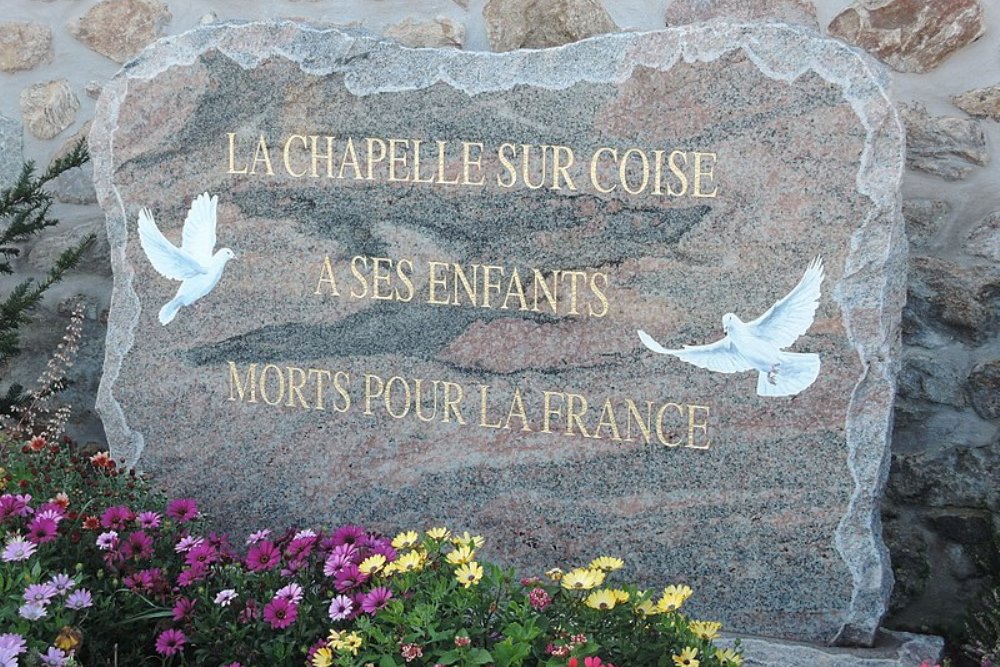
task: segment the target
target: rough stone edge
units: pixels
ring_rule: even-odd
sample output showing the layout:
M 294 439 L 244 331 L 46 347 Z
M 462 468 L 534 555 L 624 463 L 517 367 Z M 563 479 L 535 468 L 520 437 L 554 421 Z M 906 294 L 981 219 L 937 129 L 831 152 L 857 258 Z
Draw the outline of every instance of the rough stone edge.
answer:
M 944 642 L 942 637 L 896 632 L 885 632 L 880 634 L 878 647 L 870 649 L 830 649 L 807 644 L 780 641 L 756 637 L 738 637 L 744 658 L 743 667 L 920 667 L 926 660 L 928 664 L 938 664 L 943 654 Z M 736 645 L 737 637 L 727 636 L 715 641 L 716 646 L 730 649 Z
M 112 391 L 125 354 L 131 348 L 140 308 L 132 283 L 134 272 L 124 259 L 127 236 L 124 206 L 113 184 L 114 135 L 119 106 L 127 94 L 129 79 L 150 79 L 172 67 L 191 65 L 201 54 L 215 49 L 244 68 L 253 68 L 269 57 L 283 57 L 299 64 L 303 72 L 321 76 L 337 71 L 344 73 L 346 86 L 354 95 L 415 90 L 441 82 L 472 95 L 526 84 L 557 90 L 582 82 L 624 81 L 636 65 L 666 70 L 678 62 L 710 62 L 739 49 L 770 79 L 791 81 L 811 71 L 840 88 L 868 134 L 856 181 L 858 191 L 872 200 L 871 211 L 854 233 L 842 280 L 833 296 L 843 310 L 848 335 L 865 370 L 853 391 L 846 421 L 848 465 L 855 483 L 851 499 L 835 535 L 836 546 L 853 578 L 852 599 L 834 642 L 870 645 L 886 609 L 893 582 L 888 553 L 881 537 L 880 498 L 887 479 L 892 421 L 890 410 L 874 420 L 872 402 L 892 404 L 895 394 L 895 367 L 886 360 L 899 348 L 900 315 L 905 293 L 905 246 L 898 188 L 903 170 L 903 128 L 888 95 L 889 79 L 883 68 L 864 52 L 801 27 L 778 23 L 731 23 L 715 21 L 646 33 L 620 33 L 600 36 L 553 49 L 516 51 L 500 54 L 411 48 L 405 63 L 394 55 L 403 47 L 367 34 L 281 22 L 232 22 L 205 26 L 155 42 L 120 71 L 103 89 L 90 138 L 98 199 L 106 214 L 115 277 L 105 365 L 96 403 L 116 455 L 136 464 L 145 446 L 142 434 L 131 429 Z M 867 344 L 854 338 L 854 322 L 863 319 L 876 322 L 880 336 Z M 578 65 L 571 69 L 558 67 L 570 57 Z M 879 292 L 870 285 L 885 285 Z

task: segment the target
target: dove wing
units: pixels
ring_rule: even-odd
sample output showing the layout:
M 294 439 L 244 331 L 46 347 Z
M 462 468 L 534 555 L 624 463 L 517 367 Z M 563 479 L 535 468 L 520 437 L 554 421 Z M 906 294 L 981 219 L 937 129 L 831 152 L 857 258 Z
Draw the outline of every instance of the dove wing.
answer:
M 768 343 L 779 349 L 789 347 L 801 336 L 805 334 L 812 325 L 821 295 L 821 284 L 824 278 L 824 269 L 821 257 L 816 257 L 809 265 L 796 287 L 758 318 L 747 324 L 749 331 L 755 338 Z
M 182 237 L 181 249 L 203 265 L 207 265 L 212 257 L 216 243 L 216 212 L 218 200 L 217 196 L 210 197 L 207 192 L 200 195 L 193 201 L 184 223 Z
M 689 346 L 685 345 L 682 349 L 665 349 L 645 332 L 639 329 L 638 334 L 643 344 L 649 349 L 656 353 L 672 355 L 690 364 L 716 372 L 731 373 L 747 371 L 753 368 L 742 356 L 734 346 L 731 339 L 727 336 L 720 340 L 707 345 Z
M 149 209 L 140 209 L 138 220 L 138 227 L 140 243 L 151 264 L 160 274 L 169 279 L 181 281 L 207 272 L 205 267 L 183 250 L 176 247 L 167 240 L 156 226 Z

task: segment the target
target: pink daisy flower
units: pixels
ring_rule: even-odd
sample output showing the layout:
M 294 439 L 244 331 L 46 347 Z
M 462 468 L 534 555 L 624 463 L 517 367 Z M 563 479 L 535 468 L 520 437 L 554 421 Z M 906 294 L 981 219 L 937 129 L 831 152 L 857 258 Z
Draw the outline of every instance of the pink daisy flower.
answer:
M 257 572 L 269 570 L 277 566 L 281 559 L 281 553 L 270 541 L 264 540 L 251 547 L 246 557 L 246 567 L 252 571 Z
M 283 629 L 291 625 L 296 620 L 297 614 L 297 605 L 282 598 L 275 598 L 266 605 L 263 610 L 263 618 L 275 629 Z
M 172 629 L 168 629 L 160 634 L 155 643 L 156 651 L 162 655 L 167 657 L 175 655 L 182 651 L 187 639 L 182 630 Z
M 185 498 L 171 500 L 168 504 L 166 510 L 166 515 L 174 519 L 180 523 L 185 523 L 194 519 L 198 516 L 197 502 L 193 499 Z

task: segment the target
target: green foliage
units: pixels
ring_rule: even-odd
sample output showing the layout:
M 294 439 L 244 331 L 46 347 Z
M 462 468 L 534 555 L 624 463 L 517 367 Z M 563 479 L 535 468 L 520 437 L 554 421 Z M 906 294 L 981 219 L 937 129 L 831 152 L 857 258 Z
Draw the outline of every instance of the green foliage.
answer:
M 49 215 L 53 199 L 44 186 L 60 175 L 87 162 L 90 157 L 85 143 L 82 139 L 70 152 L 52 162 L 42 175 L 36 175 L 33 163 L 29 162 L 24 165 L 16 182 L 12 187 L 0 191 L 0 275 L 12 275 L 15 271 L 13 262 L 20 254 L 20 246 L 45 229 L 58 224 L 58 220 Z M 30 321 L 31 311 L 38 305 L 46 291 L 76 265 L 96 239 L 92 234 L 78 244 L 63 251 L 42 280 L 28 278 L 18 283 L 0 303 L 0 364 L 4 363 L 20 352 L 20 329 Z M 6 394 L 0 397 L 0 414 L 9 414 L 12 407 L 24 401 L 23 387 L 14 384 Z
M 606 556 L 564 573 L 555 567 L 543 577 L 518 578 L 513 570 L 480 559 L 485 538 L 438 529 L 402 532 L 393 539 L 351 525 L 330 531 L 261 531 L 247 539 L 248 549 L 234 550 L 226 536 L 207 532 L 193 499 L 164 500 L 132 471 L 121 468 L 104 453 L 82 452 L 69 441 L 49 442 L 39 435 L 24 443 L 0 433 L 0 628 L 23 642 L 23 664 L 36 664 L 40 656 L 60 651 L 87 667 L 122 665 L 317 667 L 480 667 L 638 667 L 734 667 L 742 662 L 738 651 L 719 651 L 712 645 L 720 624 L 692 621 L 680 609 L 692 590 L 678 585 L 651 594 L 627 583 L 611 584 L 623 561 Z M 74 604 L 70 596 L 85 590 L 89 604 Z M 61 583 L 62 590 L 39 598 L 39 591 Z

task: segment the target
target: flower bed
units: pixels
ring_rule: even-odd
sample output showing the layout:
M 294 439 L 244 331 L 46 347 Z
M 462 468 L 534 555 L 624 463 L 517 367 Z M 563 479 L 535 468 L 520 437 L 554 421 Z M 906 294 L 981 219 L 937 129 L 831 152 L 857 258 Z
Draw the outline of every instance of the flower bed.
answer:
M 403 531 L 391 539 L 352 524 L 332 530 L 295 529 L 282 532 L 260 530 L 235 545 L 228 536 L 207 531 L 195 499 L 162 499 L 134 471 L 121 469 L 105 452 L 85 457 L 68 440 L 53 444 L 38 437 L 25 444 L 0 441 L 0 529 L 4 546 L 0 570 L 0 665 L 194 665 L 214 667 L 456 665 L 592 667 L 722 667 L 742 664 L 739 651 L 712 646 L 721 624 L 690 619 L 680 610 L 692 592 L 687 586 L 670 586 L 653 593 L 613 580 L 624 562 L 611 556 L 525 578 L 480 558 L 485 539 L 442 527 Z

